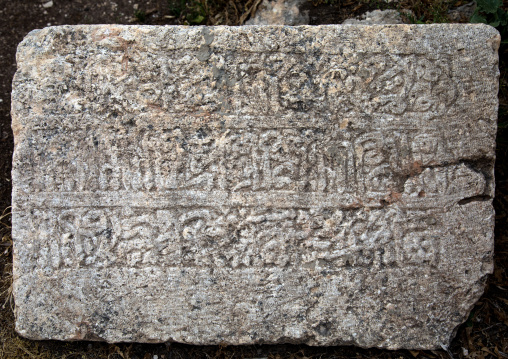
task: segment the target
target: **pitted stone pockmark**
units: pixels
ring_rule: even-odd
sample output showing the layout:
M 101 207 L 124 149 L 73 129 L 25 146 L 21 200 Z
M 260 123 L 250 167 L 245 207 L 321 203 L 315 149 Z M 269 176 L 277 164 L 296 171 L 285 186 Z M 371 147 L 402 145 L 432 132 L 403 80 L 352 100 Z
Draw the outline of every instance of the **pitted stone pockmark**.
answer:
M 21 335 L 37 339 L 76 339 L 150 342 L 177 341 L 197 344 L 298 342 L 316 345 L 349 344 L 390 348 L 439 348 L 448 343 L 483 290 L 486 275 L 492 271 L 494 213 L 492 207 L 497 105 L 497 32 L 484 25 L 391 26 L 216 27 L 70 26 L 48 28 L 29 34 L 18 48 L 18 70 L 13 83 L 13 129 L 16 139 L 13 170 L 14 293 L 16 300 L 16 328 Z

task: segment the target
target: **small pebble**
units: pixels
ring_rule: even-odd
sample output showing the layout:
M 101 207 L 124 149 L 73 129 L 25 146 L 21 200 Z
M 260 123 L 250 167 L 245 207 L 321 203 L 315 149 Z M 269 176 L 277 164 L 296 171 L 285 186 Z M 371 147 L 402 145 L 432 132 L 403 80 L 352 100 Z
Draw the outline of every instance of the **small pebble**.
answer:
M 44 9 L 45 8 L 49 8 L 53 6 L 53 4 L 54 6 L 53 1 L 49 1 L 47 2 L 42 5 Z

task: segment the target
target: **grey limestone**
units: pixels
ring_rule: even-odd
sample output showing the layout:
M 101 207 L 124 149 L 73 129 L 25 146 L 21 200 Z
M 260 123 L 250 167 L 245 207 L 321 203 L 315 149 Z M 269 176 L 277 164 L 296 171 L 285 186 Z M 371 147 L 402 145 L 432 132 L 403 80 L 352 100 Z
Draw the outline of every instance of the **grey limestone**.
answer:
M 249 19 L 245 24 L 248 25 L 305 25 L 309 24 L 309 18 L 308 11 L 300 9 L 306 1 L 304 0 L 263 0 L 260 4 L 254 16 Z
M 349 344 L 364 347 L 432 349 L 446 346 L 483 292 L 486 276 L 493 270 L 494 182 L 493 175 L 497 110 L 499 33 L 487 25 L 447 25 L 179 27 L 117 26 L 62 26 L 33 31 L 19 44 L 12 96 L 12 126 L 14 133 L 12 233 L 14 244 L 14 285 L 16 329 L 24 337 L 39 339 L 156 342 L 172 341 L 199 344 L 305 343 L 313 345 Z
M 364 25 L 387 24 L 403 24 L 402 13 L 406 17 L 415 15 L 409 10 L 398 11 L 398 10 L 389 9 L 387 10 L 376 10 L 362 14 L 360 18 L 353 18 L 347 19 L 341 24 L 345 25 L 349 24 Z

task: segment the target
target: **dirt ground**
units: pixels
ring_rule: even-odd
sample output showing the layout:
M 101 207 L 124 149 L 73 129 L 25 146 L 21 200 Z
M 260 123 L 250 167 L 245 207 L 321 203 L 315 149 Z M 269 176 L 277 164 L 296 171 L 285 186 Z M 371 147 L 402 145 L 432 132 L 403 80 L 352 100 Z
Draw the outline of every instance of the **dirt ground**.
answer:
M 141 359 L 184 358 L 508 358 L 508 136 L 508 46 L 500 48 L 500 103 L 498 141 L 496 168 L 496 197 L 494 201 L 496 213 L 495 248 L 495 270 L 488 282 L 485 294 L 474 308 L 467 322 L 461 326 L 450 348 L 437 351 L 393 351 L 373 349 L 369 350 L 352 347 L 332 347 L 320 348 L 293 345 L 218 346 L 194 346 L 175 343 L 161 344 L 112 344 L 89 342 L 32 341 L 21 338 L 14 331 L 13 304 L 9 289 L 12 277 L 12 241 L 10 236 L 9 217 L 11 194 L 10 176 L 13 146 L 13 136 L 11 131 L 10 104 L 11 81 L 16 69 L 15 58 L 16 46 L 30 30 L 52 25 L 71 24 L 103 24 L 108 23 L 131 24 L 220 24 L 237 25 L 248 19 L 255 11 L 260 2 L 252 0 L 112 0 L 42 0 L 0 0 L 0 238 L 0 358 L 101 358 L 118 359 L 137 358 Z M 455 1 L 435 0 L 403 0 L 387 3 L 380 0 L 307 0 L 303 7 L 308 10 L 311 24 L 341 23 L 345 19 L 376 8 L 410 9 L 415 13 L 414 20 L 425 23 L 449 21 L 446 10 L 463 4 L 462 0 Z

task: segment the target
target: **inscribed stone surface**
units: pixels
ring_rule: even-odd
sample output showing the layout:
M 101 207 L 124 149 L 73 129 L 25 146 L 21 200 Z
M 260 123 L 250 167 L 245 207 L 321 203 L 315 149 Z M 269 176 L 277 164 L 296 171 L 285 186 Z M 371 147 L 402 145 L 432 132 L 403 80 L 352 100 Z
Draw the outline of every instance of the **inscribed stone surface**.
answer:
M 444 25 L 419 26 L 213 27 L 75 26 L 52 27 L 30 33 L 17 49 L 18 70 L 13 81 L 12 111 L 15 146 L 13 173 L 14 288 L 17 332 L 33 339 L 130 341 L 149 342 L 175 341 L 199 344 L 296 342 L 315 345 L 352 344 L 364 347 L 405 348 L 439 348 L 449 341 L 483 291 L 486 275 L 492 271 L 494 213 L 492 208 L 498 80 L 498 32 L 486 25 Z

